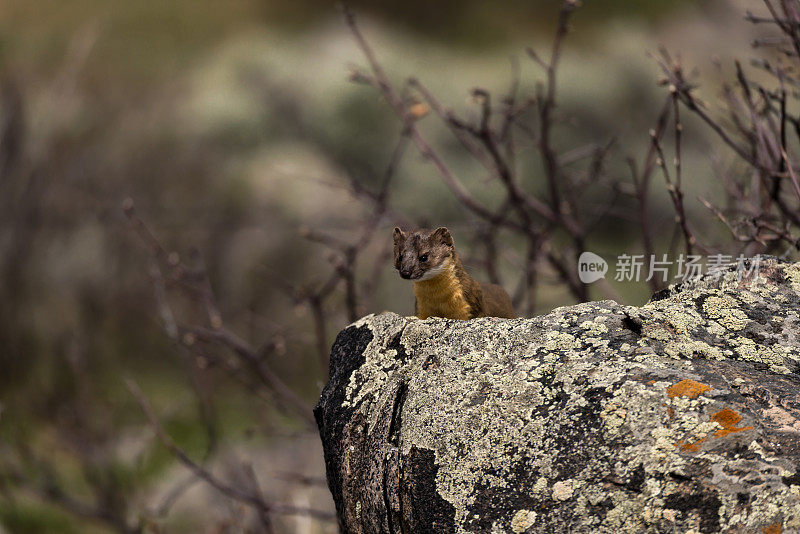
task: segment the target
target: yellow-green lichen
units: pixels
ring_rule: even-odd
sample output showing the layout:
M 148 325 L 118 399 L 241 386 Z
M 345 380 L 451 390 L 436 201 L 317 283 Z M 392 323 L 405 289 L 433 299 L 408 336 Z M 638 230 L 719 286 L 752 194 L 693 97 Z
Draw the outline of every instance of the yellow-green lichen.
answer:
M 535 483 L 532 488 L 532 493 L 539 494 L 543 493 L 547 490 L 548 486 L 548 479 L 544 477 L 539 477 Z
M 789 369 L 785 365 L 784 358 L 768 347 L 761 345 L 757 345 L 753 340 L 746 338 L 741 338 L 736 341 L 737 343 L 735 350 L 741 359 L 765 364 L 769 365 L 771 370 L 778 373 L 785 374 L 790 373 Z
M 566 332 L 552 331 L 553 332 L 548 332 L 544 346 L 545 349 L 552 352 L 560 350 L 567 350 L 580 348 L 582 346 L 582 342 L 574 336 Z
M 516 512 L 511 522 L 511 529 L 515 534 L 519 534 L 524 532 L 536 523 L 537 512 L 523 509 Z
M 588 333 L 596 335 L 603 334 L 608 332 L 608 327 L 604 324 L 599 322 L 593 321 L 585 321 L 579 326 L 588 332 Z
M 701 324 L 703 319 L 692 310 L 688 310 L 686 311 L 675 311 L 667 316 L 667 321 L 674 329 L 677 334 L 686 334 L 690 333 L 691 329 Z
M 648 338 L 655 340 L 668 341 L 674 337 L 674 333 L 662 326 L 656 325 L 647 325 L 644 329 L 644 335 Z
M 691 358 L 696 356 L 713 360 L 721 360 L 725 358 L 719 349 L 699 340 L 687 340 L 682 342 L 672 341 L 668 342 L 664 348 L 665 353 L 671 357 L 676 358 Z
M 711 318 L 714 319 L 726 328 L 730 330 L 737 331 L 744 329 L 748 322 L 746 314 L 740 309 L 738 309 L 738 303 L 732 298 L 728 296 L 711 296 L 706 299 L 703 305 L 704 312 Z
M 789 280 L 794 291 L 800 293 L 800 264 L 793 264 L 785 268 L 785 272 Z

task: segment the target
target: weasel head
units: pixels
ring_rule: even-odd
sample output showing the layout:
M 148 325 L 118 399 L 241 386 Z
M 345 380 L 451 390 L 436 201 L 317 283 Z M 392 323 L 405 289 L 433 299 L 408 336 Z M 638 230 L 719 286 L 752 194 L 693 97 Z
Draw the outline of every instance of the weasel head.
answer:
M 394 265 L 402 278 L 414 281 L 428 280 L 440 274 L 449 262 L 453 254 L 454 246 L 452 237 L 448 229 L 443 226 L 433 231 L 423 229 L 415 231 L 404 232 L 399 228 L 394 228 Z

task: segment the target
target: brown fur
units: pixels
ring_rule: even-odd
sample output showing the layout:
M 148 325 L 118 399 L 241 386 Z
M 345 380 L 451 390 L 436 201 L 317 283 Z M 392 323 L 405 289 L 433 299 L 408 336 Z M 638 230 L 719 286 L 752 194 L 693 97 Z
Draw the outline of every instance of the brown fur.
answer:
M 422 319 L 433 316 L 464 320 L 480 317 L 495 317 L 514 318 L 515 315 L 510 297 L 501 287 L 493 284 L 482 285 L 469 276 L 465 270 L 455 249 L 452 237 L 447 229 L 443 227 L 434 231 L 422 230 L 406 233 L 398 228 L 394 229 L 394 244 L 395 266 L 403 278 L 414 280 L 415 306 L 415 314 Z

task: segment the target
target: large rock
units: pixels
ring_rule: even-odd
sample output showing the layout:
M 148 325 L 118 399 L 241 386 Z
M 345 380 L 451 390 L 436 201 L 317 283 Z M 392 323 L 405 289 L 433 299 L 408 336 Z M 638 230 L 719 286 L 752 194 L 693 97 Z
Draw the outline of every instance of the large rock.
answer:
M 340 333 L 332 349 L 330 379 L 315 410 L 324 447 L 328 478 L 343 532 L 407 533 L 420 532 L 800 532 L 800 266 L 763 258 L 758 274 L 739 281 L 732 269 L 718 280 L 710 276 L 662 291 L 640 309 L 606 301 L 564 307 L 534 319 L 419 320 L 388 313 L 365 317 Z

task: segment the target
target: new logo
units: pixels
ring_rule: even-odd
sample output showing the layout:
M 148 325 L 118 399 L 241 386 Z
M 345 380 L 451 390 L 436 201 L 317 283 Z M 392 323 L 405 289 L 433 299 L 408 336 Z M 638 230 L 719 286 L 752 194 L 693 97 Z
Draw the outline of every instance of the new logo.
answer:
M 583 283 L 588 284 L 595 282 L 605 277 L 608 270 L 608 264 L 603 258 L 591 252 L 586 251 L 581 254 L 578 261 L 578 272 L 579 278 Z

